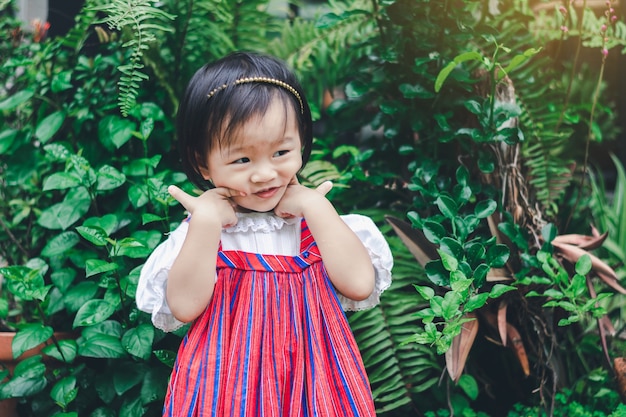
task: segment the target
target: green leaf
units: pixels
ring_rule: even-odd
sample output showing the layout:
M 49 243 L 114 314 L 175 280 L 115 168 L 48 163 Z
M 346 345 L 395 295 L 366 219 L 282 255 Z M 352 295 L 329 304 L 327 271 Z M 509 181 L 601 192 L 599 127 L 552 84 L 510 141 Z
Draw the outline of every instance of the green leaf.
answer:
M 96 295 L 98 288 L 97 284 L 90 281 L 82 281 L 73 286 L 66 292 L 63 300 L 66 307 L 69 312 L 73 312 L 77 310 Z
M 445 217 L 449 219 L 453 219 L 456 215 L 458 211 L 458 207 L 456 203 L 453 199 L 448 196 L 444 195 L 439 195 L 435 202 L 437 206 L 441 212 Z
M 158 221 L 164 220 L 165 219 L 161 216 L 150 213 L 143 213 L 142 216 L 142 225 L 148 224 L 153 222 Z
M 476 115 L 480 115 L 482 112 L 482 104 L 479 102 L 475 100 L 467 100 L 463 103 L 467 110 Z
M 77 244 L 80 240 L 79 236 L 75 232 L 71 231 L 66 231 L 68 232 L 63 232 L 51 238 L 42 250 L 41 255 L 49 258 L 58 256 L 67 252 Z
M 0 102 L 0 111 L 11 110 L 23 103 L 29 100 L 35 93 L 31 90 L 22 90 L 4 100 Z
M 35 136 L 43 143 L 45 143 L 56 134 L 63 124 L 66 117 L 65 112 L 61 111 L 56 111 L 43 119 L 37 126 L 35 132 Z
M 11 147 L 18 135 L 19 131 L 14 129 L 8 128 L 4 128 L 0 133 L 0 155 L 5 154 Z
M 86 262 L 86 276 L 88 277 L 102 273 L 113 271 L 118 269 L 119 265 L 116 263 L 108 262 L 103 260 L 97 259 L 88 259 Z
M 468 397 L 472 400 L 476 400 L 478 396 L 479 392 L 478 384 L 477 384 L 475 379 L 471 375 L 467 374 L 462 374 L 459 379 L 458 385 Z
M 416 285 L 414 286 L 421 296 L 427 301 L 431 299 L 434 295 L 435 294 L 434 290 L 430 287 L 426 286 L 420 286 Z
M 64 409 L 76 398 L 78 391 L 78 387 L 76 387 L 76 377 L 72 375 L 60 379 L 53 387 L 50 392 L 50 396 L 55 402 L 59 406 Z
M 469 51 L 461 54 L 455 57 L 453 61 L 449 62 L 439 73 L 436 79 L 434 87 L 435 92 L 439 92 L 443 84 L 449 75 L 454 69 L 458 65 L 466 61 L 472 60 L 481 62 L 483 57 L 477 52 L 473 51 Z
M 108 236 L 106 231 L 100 227 L 90 226 L 79 226 L 75 229 L 81 236 L 91 243 L 97 246 L 104 246 L 108 243 Z
M 444 320 L 448 320 L 452 319 L 455 315 L 460 314 L 460 307 L 462 300 L 462 298 L 460 294 L 454 291 L 448 291 L 444 296 L 441 306 L 442 310 L 442 316 Z
M 127 352 L 136 357 L 146 360 L 150 357 L 152 349 L 152 345 L 154 338 L 154 327 L 149 324 L 142 324 L 137 327 L 130 329 L 126 332 L 122 338 L 122 345 Z
M 170 368 L 173 368 L 176 358 L 176 352 L 169 350 L 156 350 L 152 353 L 154 353 L 158 360 Z
M 501 284 L 495 284 L 494 286 L 489 293 L 489 297 L 492 298 L 497 298 L 501 296 L 503 294 L 509 291 L 515 290 L 515 287 L 507 285 Z
M 126 182 L 126 176 L 113 167 L 108 165 L 104 165 L 98 170 L 97 175 L 96 190 L 101 191 L 110 190 L 118 188 Z
M 480 293 L 471 296 L 466 303 L 463 312 L 467 313 L 471 312 L 479 308 L 483 307 L 486 303 L 490 295 L 489 293 Z
M 507 246 L 502 244 L 497 244 L 487 249 L 486 260 L 489 266 L 493 267 L 498 268 L 505 266 L 509 258 L 510 252 Z
M 479 202 L 476 206 L 474 212 L 475 216 L 480 219 L 487 218 L 496 211 L 497 207 L 497 203 L 493 200 L 484 200 Z
M 52 206 L 43 210 L 38 220 L 39 225 L 48 229 L 60 229 L 65 230 L 81 218 L 88 210 L 91 204 L 91 200 L 86 190 L 82 187 L 70 191 L 63 202 L 55 204 Z
M 439 286 L 445 286 L 449 285 L 449 272 L 444 268 L 441 260 L 438 259 L 427 262 L 425 266 L 425 270 L 430 281 L 435 284 Z
M 558 231 L 555 225 L 551 223 L 549 223 L 542 228 L 541 233 L 543 238 L 545 242 L 552 242 L 557 235 Z
M 446 236 L 446 231 L 444 227 L 440 224 L 430 220 L 423 221 L 423 231 L 426 238 L 432 243 L 439 244 L 440 240 Z
M 37 323 L 35 324 L 27 324 L 20 328 L 13 339 L 12 344 L 13 357 L 17 358 L 26 351 L 35 347 L 47 341 L 52 336 L 53 332 L 52 327 Z
M 64 172 L 58 172 L 49 176 L 44 180 L 43 185 L 43 191 L 68 189 L 74 188 L 80 185 L 80 179 L 73 174 Z
M 128 193 L 128 198 L 132 205 L 136 208 L 141 207 L 148 203 L 149 199 L 147 188 L 144 184 L 136 184 L 129 188 Z
M 590 271 L 592 267 L 591 257 L 587 254 L 585 254 L 580 257 L 576 263 L 575 267 L 576 273 L 583 276 L 587 275 Z
M 62 91 L 67 90 L 73 87 L 71 81 L 72 70 L 65 70 L 53 76 L 51 84 L 51 92 L 58 93 Z
M 115 312 L 115 308 L 109 303 L 100 299 L 91 299 L 82 306 L 79 309 L 75 317 L 73 324 L 73 328 L 85 326 L 91 326 L 107 319 Z
M 42 391 L 47 386 L 47 380 L 45 376 L 46 367 L 42 362 L 42 355 L 36 355 L 19 362 L 16 366 L 13 373 L 13 377 L 7 382 L 0 384 L 0 399 L 14 398 L 32 396 Z
M 141 416 L 145 413 L 145 409 L 142 403 L 141 398 L 138 397 L 136 398 L 126 396 L 120 408 L 119 417 L 134 417 Z
M 133 131 L 135 130 L 135 123 L 128 119 L 113 115 L 109 115 L 101 120 L 98 126 L 98 136 L 101 143 L 108 148 L 114 147 L 118 149 L 122 146 L 129 140 L 132 138 Z
M 58 346 L 54 344 L 50 344 L 42 349 L 42 353 L 55 359 L 62 362 L 71 363 L 73 362 L 76 356 L 77 352 L 77 345 L 75 340 L 69 339 L 59 340 L 57 342 Z
M 135 386 L 136 386 L 144 379 L 145 369 L 142 367 L 131 364 L 127 364 L 131 366 L 123 366 L 118 368 L 113 371 L 113 384 L 115 391 L 118 396 L 122 395 Z
M 119 338 L 113 336 L 96 333 L 86 337 L 80 338 L 78 344 L 78 351 L 79 355 L 87 357 L 104 358 L 120 358 L 126 355 Z
M 456 271 L 458 268 L 458 260 L 452 255 L 451 255 L 440 249 L 437 249 L 438 254 L 440 255 L 443 266 L 447 271 Z

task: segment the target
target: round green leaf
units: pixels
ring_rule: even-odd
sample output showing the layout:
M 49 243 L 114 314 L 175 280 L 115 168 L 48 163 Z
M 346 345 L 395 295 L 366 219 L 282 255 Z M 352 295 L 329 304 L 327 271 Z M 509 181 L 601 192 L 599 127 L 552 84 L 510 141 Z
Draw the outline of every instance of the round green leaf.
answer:
M 60 379 L 51 389 L 50 396 L 61 408 L 65 409 L 69 403 L 70 403 L 76 398 L 78 390 L 76 386 L 76 377 L 72 375 Z
M 152 349 L 152 345 L 154 338 L 154 329 L 152 325 L 148 324 L 142 324 L 137 327 L 130 329 L 126 332 L 122 338 L 122 345 L 127 352 L 136 357 L 146 360 L 150 357 Z
M 444 195 L 439 195 L 435 203 L 441 212 L 446 218 L 451 219 L 455 217 L 458 211 L 458 207 L 456 203 L 453 199 L 448 196 Z
M 584 276 L 589 273 L 592 267 L 592 264 L 590 256 L 588 254 L 584 254 L 584 255 L 580 257 L 576 263 L 575 268 L 577 274 Z
M 442 238 L 446 236 L 446 231 L 444 227 L 440 224 L 430 220 L 423 221 L 423 231 L 425 236 L 429 241 L 433 243 L 438 244 Z
M 497 208 L 497 203 L 493 200 L 484 200 L 479 202 L 476 206 L 474 212 L 476 217 L 480 219 L 486 218 L 493 214 Z
M 471 400 L 476 400 L 478 396 L 479 392 L 478 384 L 477 384 L 475 379 L 471 375 L 467 374 L 464 374 L 459 377 L 458 385 L 465 393 Z
M 487 263 L 492 267 L 499 268 L 505 265 L 509 258 L 510 252 L 507 246 L 502 244 L 498 244 L 491 247 L 487 250 L 486 259 Z

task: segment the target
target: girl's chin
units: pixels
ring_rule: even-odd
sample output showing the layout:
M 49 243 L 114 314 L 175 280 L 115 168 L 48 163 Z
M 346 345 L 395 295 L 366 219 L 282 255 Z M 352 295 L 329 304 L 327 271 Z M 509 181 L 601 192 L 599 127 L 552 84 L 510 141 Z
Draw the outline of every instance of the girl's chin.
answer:
M 238 204 L 235 209 L 236 212 L 243 213 L 266 213 L 273 212 L 273 211 L 276 206 L 274 206 L 268 209 L 257 207 L 256 208 L 250 207 L 246 207 Z

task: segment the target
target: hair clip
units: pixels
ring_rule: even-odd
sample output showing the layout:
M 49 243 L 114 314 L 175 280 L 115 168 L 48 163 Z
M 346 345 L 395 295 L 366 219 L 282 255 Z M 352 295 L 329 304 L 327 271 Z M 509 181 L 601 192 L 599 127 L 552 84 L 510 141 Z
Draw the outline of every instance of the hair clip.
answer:
M 273 78 L 263 77 L 246 77 L 234 81 L 232 84 L 233 86 L 247 83 L 255 83 L 253 82 L 273 84 L 283 88 L 293 94 L 297 99 L 300 105 L 301 113 L 304 114 L 304 110 L 303 101 L 300 95 L 294 87 L 285 82 Z M 209 99 L 215 95 L 215 94 L 229 86 L 229 84 L 224 84 L 210 91 L 207 96 Z

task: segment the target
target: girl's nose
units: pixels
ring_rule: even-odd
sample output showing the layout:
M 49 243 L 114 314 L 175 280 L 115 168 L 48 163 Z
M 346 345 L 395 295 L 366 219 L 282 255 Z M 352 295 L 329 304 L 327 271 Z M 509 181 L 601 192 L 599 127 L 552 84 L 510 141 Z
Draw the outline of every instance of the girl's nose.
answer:
M 254 183 L 264 183 L 268 182 L 272 180 L 276 177 L 276 172 L 273 167 L 269 164 L 260 164 L 256 166 L 254 171 L 251 176 L 251 181 Z

